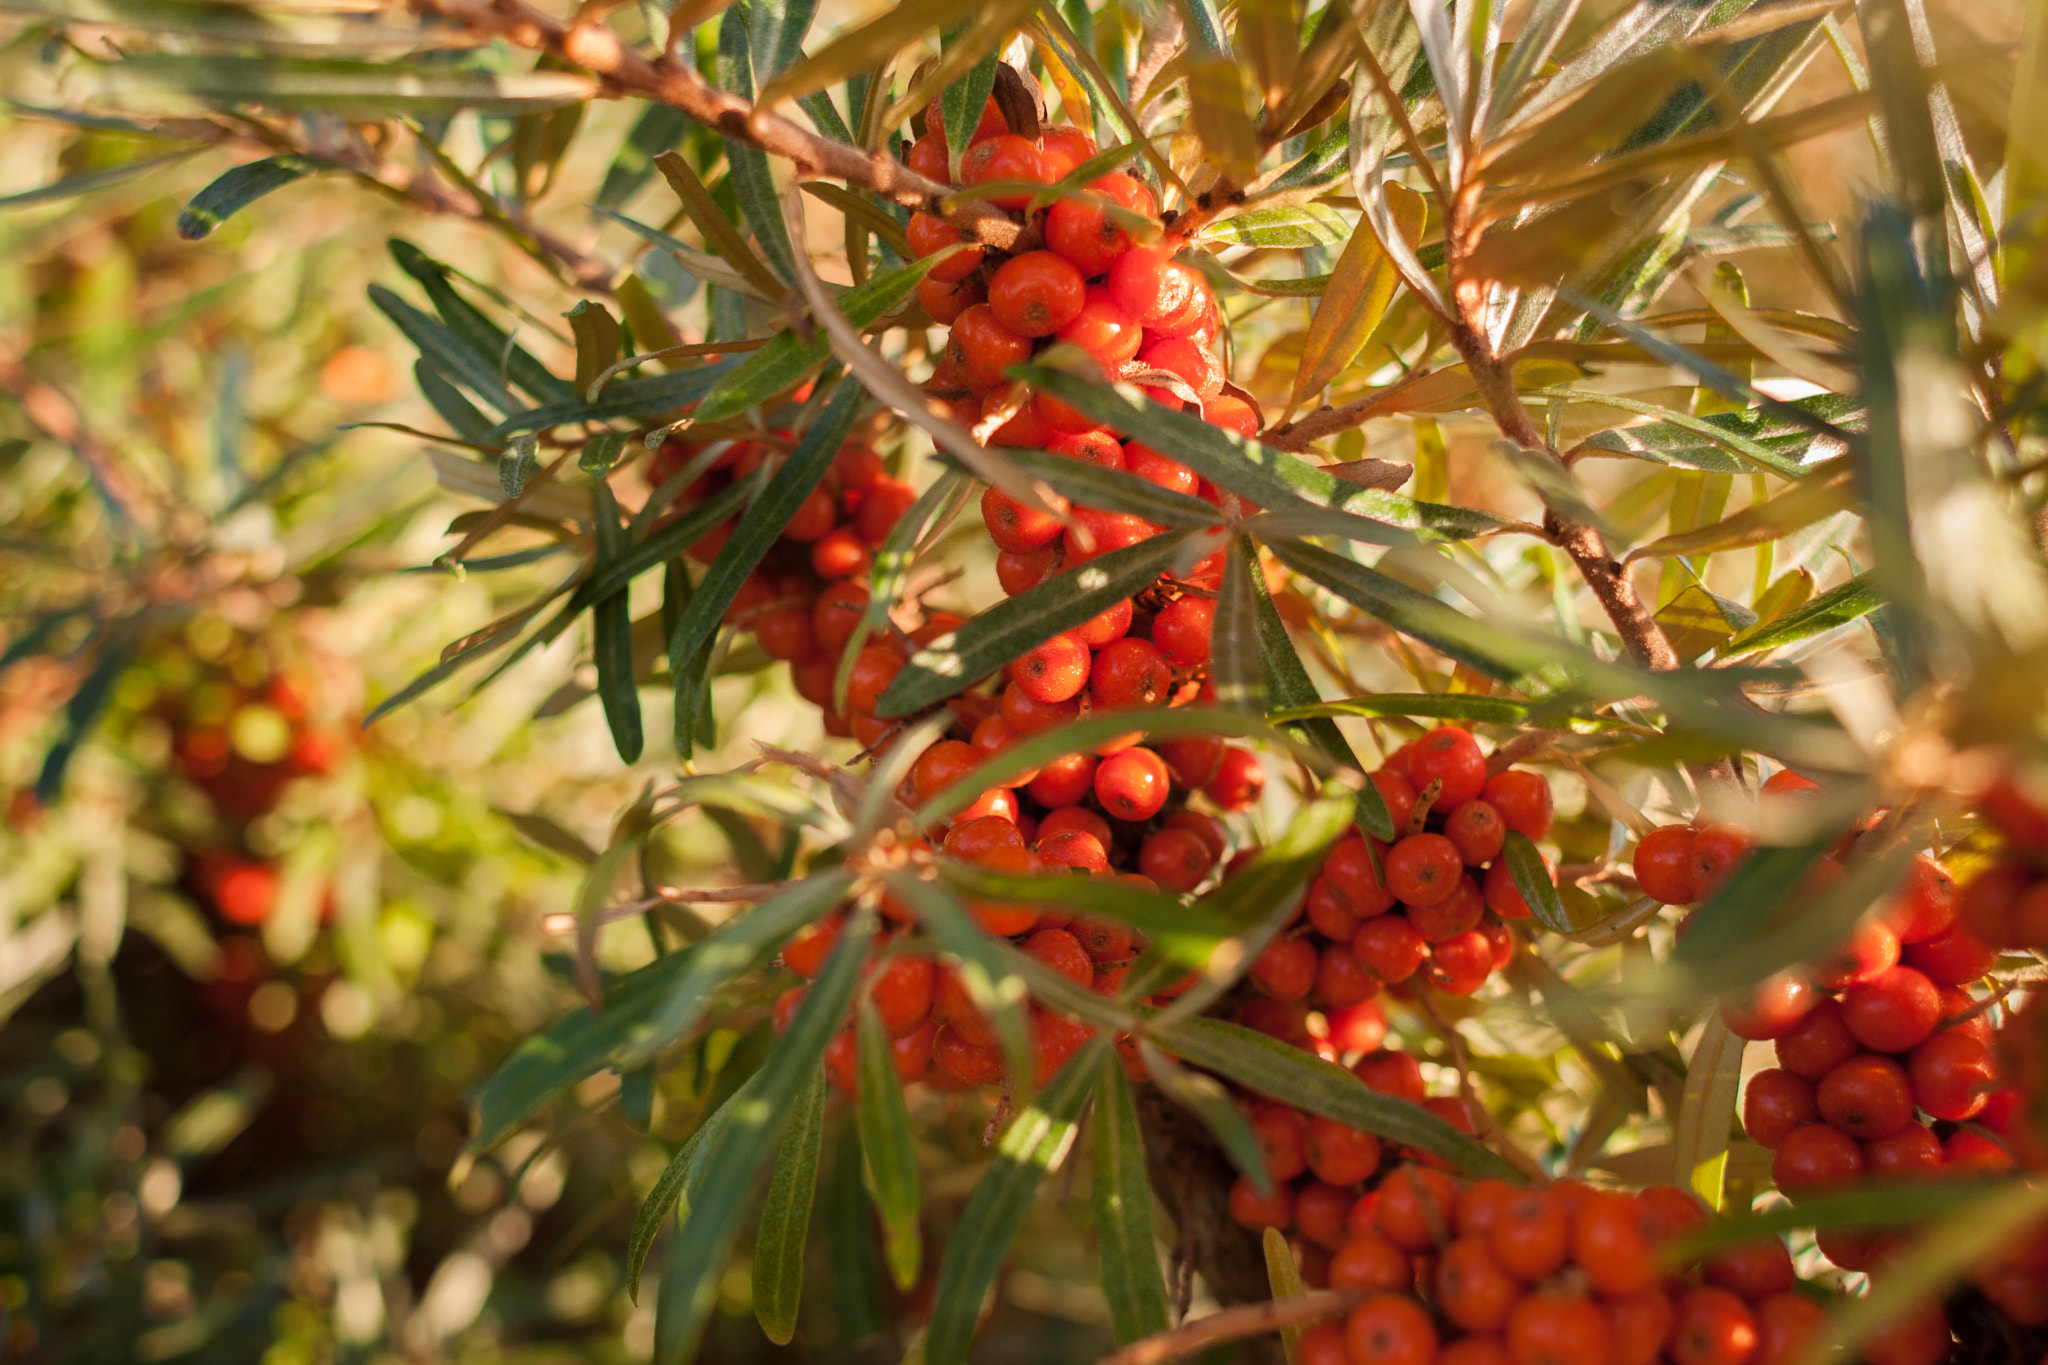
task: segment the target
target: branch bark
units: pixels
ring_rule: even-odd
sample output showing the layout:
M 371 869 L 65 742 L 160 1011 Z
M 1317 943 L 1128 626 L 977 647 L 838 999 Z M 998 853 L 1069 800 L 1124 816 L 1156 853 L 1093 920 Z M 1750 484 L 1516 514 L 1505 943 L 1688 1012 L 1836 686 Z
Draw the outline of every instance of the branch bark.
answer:
M 519 0 L 412 0 L 418 12 L 444 18 L 479 34 L 500 38 L 530 50 L 546 52 L 600 77 L 614 92 L 632 93 L 676 108 L 727 137 L 789 161 L 803 174 L 837 179 L 866 188 L 908 209 L 940 214 L 983 244 L 1007 251 L 1016 245 L 1023 229 L 1002 210 L 981 201 L 946 209 L 943 202 L 956 189 L 925 178 L 880 151 L 868 151 L 828 138 L 712 84 L 688 62 L 667 53 L 653 59 L 629 47 L 612 31 L 591 18 L 566 23 Z

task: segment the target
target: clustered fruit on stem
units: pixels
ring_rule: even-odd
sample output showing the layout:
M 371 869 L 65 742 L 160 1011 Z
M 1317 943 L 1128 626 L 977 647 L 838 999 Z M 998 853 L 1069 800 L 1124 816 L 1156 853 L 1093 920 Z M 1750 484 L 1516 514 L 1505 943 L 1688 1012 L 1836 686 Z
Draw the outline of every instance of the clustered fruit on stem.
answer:
M 1307 1332 L 1297 1358 L 1305 1365 L 1785 1365 L 1799 1360 L 1823 1326 L 1824 1308 L 1798 1289 L 1794 1263 L 1785 1245 L 1773 1237 L 1717 1251 L 1688 1264 L 1666 1265 L 1665 1247 L 1706 1222 L 1707 1212 L 1693 1195 L 1665 1185 L 1634 1192 L 1599 1189 L 1575 1179 L 1519 1189 L 1490 1178 L 1466 1182 L 1426 1165 L 1394 1169 L 1375 1190 L 1349 1201 L 1321 1200 L 1301 1212 L 1314 1237 L 1335 1248 L 1327 1270 L 1329 1286 L 1368 1295 L 1342 1320 Z

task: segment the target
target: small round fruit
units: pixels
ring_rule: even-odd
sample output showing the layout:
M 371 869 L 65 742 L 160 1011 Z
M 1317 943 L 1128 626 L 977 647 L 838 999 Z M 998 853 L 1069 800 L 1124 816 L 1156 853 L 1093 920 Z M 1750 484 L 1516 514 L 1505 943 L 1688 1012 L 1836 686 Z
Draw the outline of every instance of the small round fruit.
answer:
M 1633 867 L 1638 886 L 1644 895 L 1666 904 L 1689 904 L 1699 898 L 1692 855 L 1695 831 L 1688 825 L 1670 825 L 1652 831 L 1640 840 L 1633 855 Z
M 1115 818 L 1132 821 L 1148 820 L 1163 807 L 1170 792 L 1171 782 L 1165 763 L 1151 750 L 1138 745 L 1105 759 L 1097 768 L 1094 777 L 1094 791 L 1104 810 Z
M 1014 257 L 999 267 L 988 283 L 988 303 L 998 320 L 1018 335 L 1035 338 L 1053 334 L 1077 317 L 1086 299 L 1086 283 L 1078 268 L 1052 251 L 1039 250 Z

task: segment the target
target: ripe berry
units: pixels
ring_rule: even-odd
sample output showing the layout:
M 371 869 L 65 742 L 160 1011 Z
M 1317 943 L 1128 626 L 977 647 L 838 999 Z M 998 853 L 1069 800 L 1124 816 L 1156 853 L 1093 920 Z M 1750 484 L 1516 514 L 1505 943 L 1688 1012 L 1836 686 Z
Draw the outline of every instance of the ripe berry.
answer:
M 872 999 L 885 1030 L 892 1037 L 900 1037 L 915 1031 L 929 1014 L 935 994 L 937 973 L 935 964 L 930 957 L 906 954 L 890 958 L 874 976 L 870 987 Z
M 1025 842 L 1015 823 L 997 816 L 983 816 L 974 819 L 958 820 L 946 834 L 943 844 L 945 852 L 964 861 L 982 863 L 989 853 L 999 848 L 1023 848 Z
M 1450 894 L 1429 905 L 1407 905 L 1406 917 L 1427 942 L 1441 944 L 1472 930 L 1479 922 L 1485 911 L 1483 897 L 1476 884 L 1470 877 L 1461 875 L 1454 882 Z
M 1489 1245 L 1499 1263 L 1520 1278 L 1532 1281 L 1545 1277 L 1562 1265 L 1571 1245 L 1572 1221 L 1557 1194 L 1549 1189 L 1519 1189 L 1495 1209 L 1487 1234 Z
M 871 645 L 861 649 L 850 674 L 847 690 L 847 705 L 851 711 L 873 717 L 881 696 L 893 682 L 905 664 L 904 656 L 894 647 Z
M 1827 1190 L 1855 1183 L 1863 1173 L 1863 1153 L 1854 1140 L 1830 1124 L 1823 1122 L 1801 1125 L 1786 1136 L 1774 1154 L 1771 1170 L 1773 1183 L 1788 1195 Z
M 1089 985 L 1093 980 L 1094 964 L 1077 937 L 1066 929 L 1042 928 L 1032 933 L 1020 946 L 1024 953 L 1081 985 Z
M 1366 1054 L 1351 1066 L 1352 1073 L 1371 1090 L 1419 1105 L 1424 1099 L 1425 1087 L 1419 1063 L 1413 1055 L 1393 1049 L 1380 1048 Z
M 1138 870 L 1169 891 L 1190 892 L 1204 880 L 1216 861 L 1208 846 L 1196 835 L 1187 829 L 1160 829 L 1147 837 L 1139 850 Z
M 1165 761 L 1176 783 L 1189 790 L 1200 788 L 1214 777 L 1220 768 L 1225 750 L 1224 740 L 1215 735 L 1189 735 L 1158 740 L 1154 746 Z
M 1190 495 L 1196 495 L 1201 481 L 1191 468 L 1139 442 L 1131 441 L 1123 445 L 1123 466 L 1125 470 L 1158 487 Z
M 1098 761 L 1093 755 L 1082 752 L 1071 752 L 1048 761 L 1028 786 L 1028 794 L 1043 807 L 1054 808 L 1073 805 L 1085 799 L 1092 790 L 1094 772 Z
M 1013 937 L 1027 932 L 1039 922 L 1040 914 L 1036 906 L 1027 904 L 969 898 L 965 903 L 972 916 L 985 932 L 994 937 Z M 999 847 L 991 850 L 978 859 L 979 865 L 1000 876 L 1021 877 L 1041 874 L 1043 870 L 1034 856 L 1020 847 Z
M 1406 831 L 1411 822 L 1417 799 L 1416 791 L 1403 774 L 1385 767 L 1369 776 L 1387 809 L 1397 835 Z
M 1351 1310 L 1344 1323 L 1344 1337 L 1352 1365 L 1429 1365 L 1436 1356 L 1438 1343 L 1437 1332 L 1427 1312 L 1415 1300 L 1403 1294 L 1385 1293 L 1368 1299 Z
M 1873 980 L 1899 961 L 1900 950 L 1897 938 L 1889 926 L 1880 919 L 1873 918 L 1863 922 L 1840 949 L 1814 966 L 1812 973 L 1815 983 L 1828 990 L 1844 990 L 1857 984 Z
M 1025 182 L 1031 184 L 1046 184 L 1057 178 L 1039 148 L 1032 141 L 1010 134 L 1001 134 L 976 143 L 961 157 L 960 182 L 969 186 L 1003 182 Z M 988 201 L 1003 208 L 1023 208 L 1030 202 L 1031 192 L 1023 190 L 989 194 Z
M 1770 1068 L 1756 1073 L 1750 1080 L 1744 1094 L 1742 1113 L 1743 1126 L 1751 1140 L 1766 1148 L 1776 1148 L 1795 1127 L 1818 1120 L 1819 1112 L 1812 1081 L 1782 1068 Z
M 1017 255 L 998 268 L 988 284 L 988 304 L 998 319 L 1014 333 L 1034 338 L 1053 334 L 1077 317 L 1086 299 L 1086 285 L 1080 270 L 1060 256 L 1044 250 Z
M 1940 1172 L 1945 1161 L 1941 1142 L 1925 1124 L 1914 1122 L 1885 1138 L 1864 1143 L 1865 1174 L 1874 1181 L 1901 1181 L 1930 1177 Z
M 1604 1304 L 1611 1332 L 1611 1348 L 1608 1365 L 1658 1365 L 1676 1313 L 1667 1294 L 1661 1288 L 1651 1288 L 1640 1293 L 1609 1300 Z
M 1243 1226 L 1254 1228 L 1272 1227 L 1283 1228 L 1292 1220 L 1292 1188 L 1283 1182 L 1275 1182 L 1271 1194 L 1262 1196 L 1248 1177 L 1240 1175 L 1233 1184 L 1228 1197 L 1228 1205 L 1232 1218 Z
M 1975 1116 L 1983 1109 L 1997 1077 L 1989 1049 L 1981 1042 L 1958 1030 L 1950 1029 L 1936 1034 L 1915 1048 L 1908 1060 L 1912 1099 L 1932 1117 L 1957 1123 Z
M 1008 369 L 1029 359 L 1032 347 L 1030 339 L 1006 327 L 987 304 L 977 304 L 966 309 L 952 324 L 945 353 L 968 390 L 978 396 L 987 393 L 1004 380 Z
M 911 784 L 920 800 L 927 800 L 971 771 L 982 761 L 982 755 L 970 744 L 956 740 L 940 740 L 929 747 L 916 759 L 911 771 Z
M 1061 703 L 1079 695 L 1090 679 L 1091 655 L 1087 647 L 1069 635 L 1061 634 L 1041 643 L 1012 662 L 1009 672 L 1014 684 L 1035 701 L 1046 704 Z
M 1475 931 L 1468 931 L 1432 945 L 1425 971 L 1431 984 L 1448 995 L 1471 995 L 1483 987 L 1493 968 L 1494 954 L 1491 944 L 1485 935 Z
M 1105 849 L 1113 844 L 1113 833 L 1107 821 L 1100 815 L 1079 805 L 1069 805 L 1049 811 L 1039 824 L 1040 838 L 1046 838 L 1071 830 L 1085 832 L 1096 838 Z M 1089 784 L 1092 790 L 1092 768 Z
M 1067 500 L 1053 493 L 1047 499 L 1049 510 L 1032 507 L 1020 502 L 1002 489 L 991 487 L 982 496 L 981 509 L 984 523 L 992 539 L 1001 551 L 1030 552 L 1057 539 L 1064 530 L 1059 516 L 1068 510 Z
M 1960 893 L 1954 880 L 1933 856 L 1923 853 L 1916 855 L 1897 897 L 1883 913 L 1902 944 L 1915 944 L 1933 938 L 1947 931 L 1956 922 L 1960 907 Z
M 1431 905 L 1448 897 L 1456 890 L 1462 876 L 1463 864 L 1455 845 L 1442 835 L 1424 833 L 1410 835 L 1396 842 L 1388 851 L 1385 858 L 1386 885 L 1399 899 L 1414 905 Z
M 1322 948 L 1318 961 L 1315 990 L 1318 1001 L 1331 1008 L 1340 1011 L 1368 1002 L 1379 991 L 1379 982 L 1357 959 L 1346 943 L 1332 943 Z M 1340 1051 L 1358 1051 L 1358 1045 L 1339 1040 L 1334 1020 L 1331 1025 L 1331 1043 Z
M 1007 596 L 1016 596 L 1036 586 L 1059 567 L 1063 549 L 1057 540 L 1034 551 L 1023 553 L 1005 551 L 998 554 L 995 565 L 999 585 Z
M 1409 758 L 1407 778 L 1419 793 L 1437 781 L 1443 785 L 1433 805 L 1434 810 L 1447 811 L 1480 796 L 1486 782 L 1485 759 L 1472 735 L 1461 727 L 1446 725 L 1432 730 L 1416 741 Z
M 918 493 L 909 483 L 883 476 L 867 489 L 855 514 L 853 525 L 857 535 L 869 546 L 878 547 L 884 543 L 899 520 L 917 500 Z
M 1643 1229 L 1641 1214 L 1635 1195 L 1608 1191 L 1594 1191 L 1585 1196 L 1574 1219 L 1573 1258 L 1594 1286 L 1605 1295 L 1635 1294 L 1654 1285 L 1658 1274 L 1653 1245 Z
M 1914 1096 L 1905 1070 L 1889 1058 L 1872 1053 L 1860 1053 L 1828 1072 L 1815 1087 L 1816 1103 L 1823 1119 L 1852 1137 L 1872 1142 L 1897 1132 L 1913 1120 Z
M 1314 947 L 1304 938 L 1281 938 L 1271 943 L 1255 958 L 1249 970 L 1249 976 L 1253 983 L 1272 998 L 1284 1001 L 1298 1000 L 1306 996 L 1314 984 L 1318 963 L 1318 956 Z
M 1057 703 L 1041 703 L 1013 682 L 1004 689 L 1000 704 L 1000 713 L 1013 732 L 1021 736 L 1029 736 L 1076 719 L 1080 711 L 1079 702 L 1072 699 Z
M 1048 247 L 1080 269 L 1084 276 L 1095 277 L 1109 270 L 1131 246 L 1131 238 L 1102 205 L 1077 196 L 1058 200 L 1046 214 L 1045 234 Z M 1088 184 L 1086 193 L 1144 218 L 1156 216 L 1158 206 L 1150 190 L 1141 182 L 1122 172 L 1113 172 Z
M 1135 357 L 1143 338 L 1141 325 L 1118 306 L 1103 286 L 1089 285 L 1081 310 L 1056 333 L 1059 340 L 1079 347 L 1107 371 L 1112 372 Z
M 1724 1002 L 1721 1013 L 1724 1024 L 1733 1035 L 1748 1041 L 1769 1041 L 1781 1037 L 1795 1026 L 1813 1006 L 1818 997 L 1810 981 L 1802 976 L 1787 973 L 1775 976 L 1754 988 L 1748 1000 L 1740 1006 Z
M 1729 821 L 1706 825 L 1695 834 L 1692 847 L 1693 876 L 1696 898 L 1703 899 L 1711 895 L 1749 855 L 1754 846 L 1754 835 L 1742 826 Z
M 1859 1047 L 1844 1021 L 1840 1005 L 1833 998 L 1822 998 L 1800 1021 L 1776 1040 L 1775 1051 L 1780 1065 L 1796 1074 L 1816 1080 L 1857 1053 Z
M 1411 1164 L 1397 1168 L 1381 1183 L 1375 1218 L 1377 1228 L 1390 1242 L 1413 1255 L 1431 1252 L 1449 1240 L 1457 1196 L 1457 1181 L 1442 1171 Z
M 1381 1155 L 1381 1143 L 1377 1136 L 1363 1130 L 1346 1126 L 1326 1117 L 1316 1116 L 1309 1120 L 1305 1140 L 1306 1162 L 1318 1179 L 1332 1186 L 1350 1185 L 1366 1179 L 1377 1169 Z
M 1144 326 L 1151 326 L 1185 311 L 1200 277 L 1193 269 L 1174 261 L 1169 251 L 1149 246 L 1135 246 L 1121 255 L 1109 269 L 1106 284 L 1108 294 L 1123 311 Z
M 1358 961 L 1384 983 L 1393 984 L 1406 980 L 1419 968 L 1427 955 L 1427 944 L 1418 931 L 1402 915 L 1384 915 L 1365 921 L 1352 940 L 1352 950 Z
M 1064 830 L 1053 835 L 1041 837 L 1035 849 L 1043 859 L 1069 867 L 1077 867 L 1095 871 L 1108 871 L 1109 865 L 1106 848 L 1093 834 L 1079 830 Z
M 980 285 L 968 279 L 949 280 L 941 279 L 935 274 L 929 274 L 918 284 L 916 292 L 919 304 L 935 324 L 950 325 L 969 307 L 985 302 L 986 294 Z
M 1141 746 L 1127 749 L 1103 761 L 1097 768 L 1094 779 L 1095 793 L 1104 810 L 1116 818 L 1133 821 L 1148 820 L 1162 808 L 1170 791 L 1170 778 L 1164 763 L 1155 752 Z
M 1373 1291 L 1408 1292 L 1413 1286 L 1414 1272 L 1409 1255 L 1370 1227 L 1360 1229 L 1354 1225 L 1356 1209 L 1369 1206 L 1372 1195 L 1352 1202 L 1353 1216 L 1347 1216 L 1347 1237 L 1331 1260 L 1330 1277 L 1331 1287 Z
M 972 241 L 971 236 L 937 215 L 921 212 L 913 214 L 906 233 L 913 253 L 919 260 L 930 257 L 949 247 Z M 931 266 L 928 276 L 949 283 L 963 280 L 978 268 L 984 254 L 980 246 L 971 246 Z
M 1172 685 L 1172 671 L 1159 648 L 1149 641 L 1126 637 L 1105 645 L 1096 655 L 1091 676 L 1090 696 L 1094 705 L 1107 710 L 1137 709 L 1158 705 L 1167 697 Z
M 1069 567 L 1080 565 L 1107 553 L 1141 543 L 1159 534 L 1162 527 L 1134 514 L 1079 507 L 1072 512 L 1073 525 L 1068 528 L 1063 541 L 1064 562 Z
M 1902 953 L 1907 964 L 1941 985 L 1958 986 L 1977 980 L 1990 971 L 1996 960 L 1996 953 L 1965 925 L 1959 923 L 1936 937 L 1906 946 Z
M 1466 1236 L 1453 1240 L 1438 1259 L 1434 1276 L 1437 1299 L 1442 1312 L 1458 1327 L 1472 1333 L 1492 1333 L 1502 1330 L 1513 1307 L 1526 1288 L 1496 1261 L 1483 1237 Z
M 1584 1294 L 1542 1292 L 1529 1294 L 1518 1302 L 1509 1316 L 1506 1337 L 1509 1352 L 1516 1365 L 1578 1365 L 1611 1359 L 1611 1331 L 1603 1311 Z
M 1941 989 L 1921 973 L 1909 967 L 1895 965 L 1867 982 L 1851 987 L 1841 999 L 1844 1022 L 1860 1044 L 1876 1052 L 1904 1053 L 1930 1037 L 1942 1015 Z
M 1548 782 L 1538 773 L 1521 769 L 1508 769 L 1488 779 L 1480 796 L 1498 811 L 1507 829 L 1520 833 L 1533 840 L 1540 840 L 1548 834 L 1553 822 L 1553 799 Z
M 1451 808 L 1442 833 L 1455 845 L 1462 860 L 1468 866 L 1478 866 L 1492 862 L 1501 853 L 1507 828 L 1499 812 L 1484 799 L 1474 799 Z
M 1674 1365 L 1745 1365 L 1757 1345 L 1758 1335 L 1750 1310 L 1738 1296 L 1717 1286 L 1702 1286 L 1689 1289 L 1679 1301 L 1667 1351 Z
M 1185 596 L 1167 606 L 1155 619 L 1151 634 L 1153 642 L 1173 664 L 1185 667 L 1206 662 L 1210 655 L 1212 630 L 1216 609 L 1214 600 Z
M 948 1023 L 937 1030 L 932 1040 L 931 1062 L 954 1079 L 966 1085 L 992 1085 L 1001 1081 L 1006 1069 L 1004 1056 L 999 1046 L 974 1044 L 963 1038 L 952 1024 Z
M 1335 845 L 1325 860 L 1322 877 L 1348 913 L 1361 921 L 1386 912 L 1399 902 L 1393 893 L 1384 886 L 1376 860 L 1385 857 L 1376 842 L 1370 843 L 1361 835 L 1349 833 Z
M 1689 825 L 1671 825 L 1652 831 L 1640 840 L 1633 855 L 1633 867 L 1638 886 L 1645 896 L 1667 904 L 1689 904 L 1699 898 L 1692 849 L 1695 833 Z
M 1266 780 L 1265 770 L 1257 755 L 1249 750 L 1230 745 L 1224 751 L 1217 773 L 1203 788 L 1204 793 L 1220 808 L 1227 811 L 1242 811 L 1250 808 L 1258 802 Z
M 1330 1042 L 1342 1053 L 1361 1052 L 1369 1054 L 1380 1048 L 1385 1039 L 1388 1027 L 1383 1008 L 1374 1000 L 1367 1000 L 1348 1007 L 1340 1007 L 1327 1012 Z

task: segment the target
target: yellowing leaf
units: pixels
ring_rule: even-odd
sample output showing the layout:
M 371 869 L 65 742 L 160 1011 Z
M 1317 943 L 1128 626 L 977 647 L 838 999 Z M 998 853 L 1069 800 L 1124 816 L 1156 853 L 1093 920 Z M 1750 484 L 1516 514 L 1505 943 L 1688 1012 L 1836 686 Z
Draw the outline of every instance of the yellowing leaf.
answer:
M 1239 185 L 1248 182 L 1255 174 L 1259 155 L 1256 132 L 1247 110 L 1248 71 L 1235 60 L 1220 54 L 1188 58 L 1186 81 L 1195 129 L 1211 158 Z
M 1289 415 L 1305 396 L 1323 388 L 1356 357 L 1383 316 L 1402 277 L 1368 223 L 1361 221 L 1340 256 L 1311 323 L 1286 410 Z M 1412 250 L 1417 243 L 1428 215 L 1425 197 L 1400 185 L 1388 185 L 1387 191 L 1395 227 Z
M 1630 552 L 1626 562 L 1675 554 L 1688 555 L 1766 543 L 1848 508 L 1855 500 L 1854 477 L 1845 457 L 1820 465 L 1815 472 L 1780 494 L 1709 527 L 1659 539 Z
M 1288 98 L 1300 57 L 1301 17 L 1295 0 L 1239 0 L 1234 46 L 1251 70 L 1254 91 L 1263 109 L 1274 111 Z

